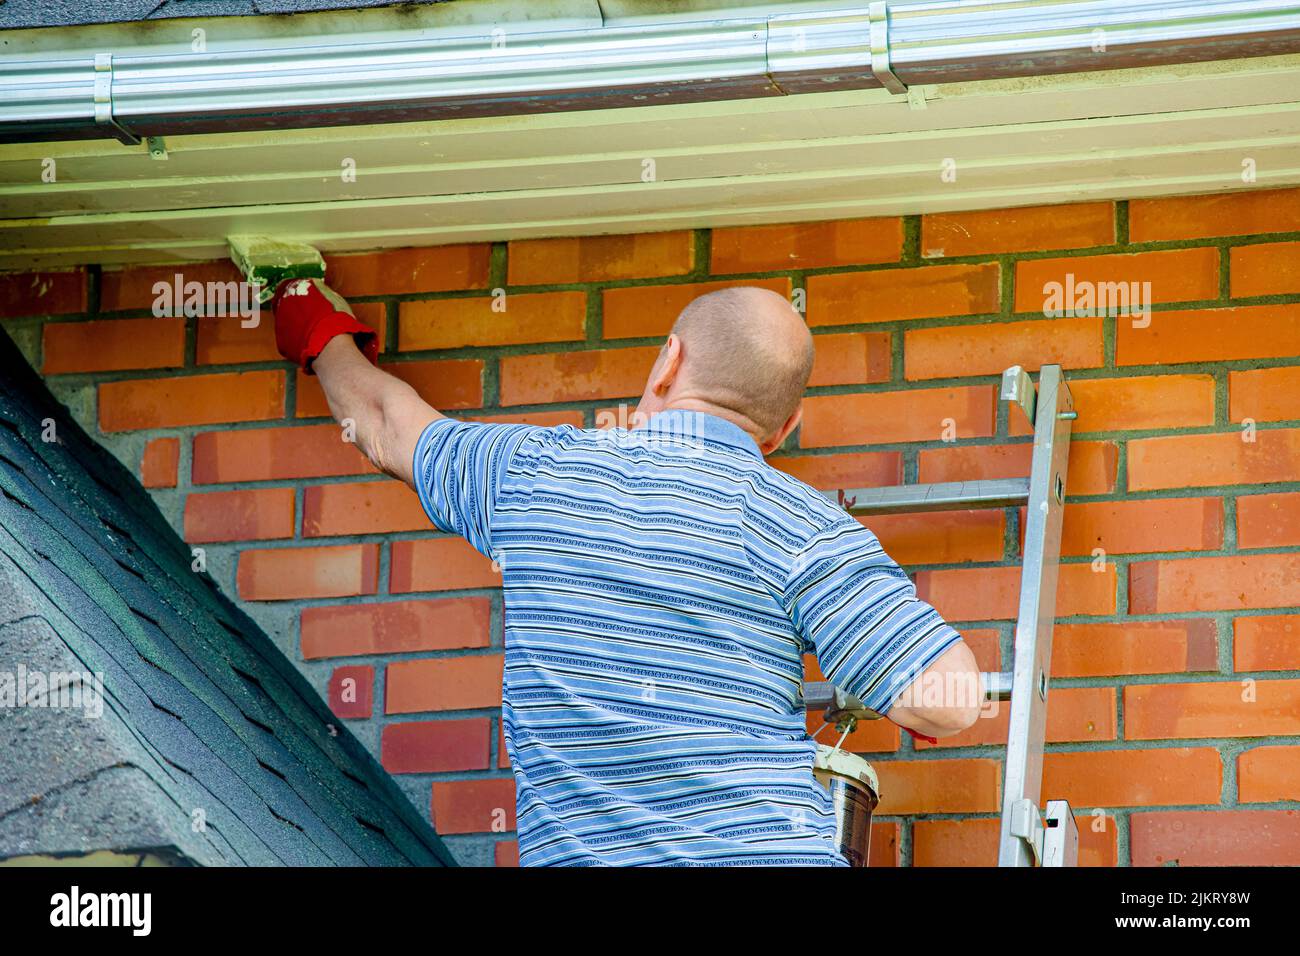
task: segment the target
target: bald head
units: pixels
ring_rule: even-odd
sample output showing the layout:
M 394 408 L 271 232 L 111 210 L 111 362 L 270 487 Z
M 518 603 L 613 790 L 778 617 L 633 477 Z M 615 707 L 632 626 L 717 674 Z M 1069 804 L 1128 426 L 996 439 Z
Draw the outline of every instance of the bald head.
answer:
M 733 287 L 713 292 L 695 299 L 680 314 L 672 330 L 682 344 L 681 386 L 692 394 L 744 416 L 768 433 L 780 429 L 797 409 L 810 374 L 813 358 L 812 338 L 803 319 L 782 295 L 756 287 Z

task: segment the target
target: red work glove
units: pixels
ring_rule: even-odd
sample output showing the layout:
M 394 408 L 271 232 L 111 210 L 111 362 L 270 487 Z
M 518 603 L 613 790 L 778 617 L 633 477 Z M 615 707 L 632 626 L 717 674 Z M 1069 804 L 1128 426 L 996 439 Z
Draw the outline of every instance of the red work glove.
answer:
M 351 334 L 365 357 L 373 364 L 377 364 L 379 345 L 377 332 L 354 318 L 345 301 L 318 279 L 289 279 L 281 283 L 271 301 L 271 306 L 274 312 L 277 347 L 285 358 L 312 374 L 311 364 L 331 339 L 338 335 Z

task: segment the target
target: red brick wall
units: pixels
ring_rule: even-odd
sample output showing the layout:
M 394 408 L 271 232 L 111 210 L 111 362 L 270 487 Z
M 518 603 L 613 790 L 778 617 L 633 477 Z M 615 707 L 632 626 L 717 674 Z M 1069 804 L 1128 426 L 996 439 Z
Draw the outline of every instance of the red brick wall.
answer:
M 649 235 L 459 246 L 334 257 L 331 280 L 384 335 L 383 362 L 441 407 L 470 417 L 594 425 L 598 413 L 634 396 L 675 313 L 697 293 L 734 281 L 803 294 L 818 353 L 802 429 L 773 462 L 821 488 L 1007 476 L 1028 471 L 1026 430 L 996 402 L 997 373 L 1010 364 L 1067 366 L 1079 412 L 1071 458 L 1044 794 L 1068 798 L 1078 811 L 1088 865 L 1300 862 L 1300 445 L 1300 189 L 1186 198 Z M 290 649 L 469 863 L 513 860 L 513 789 L 499 737 L 502 612 L 495 571 L 463 542 L 432 533 L 408 490 L 376 475 L 327 419 L 318 384 L 277 362 L 270 324 L 244 331 L 235 320 L 149 318 L 152 283 L 177 271 L 164 267 L 0 277 L 5 323 L 55 387 L 141 475 L 187 538 L 206 549 L 211 570 Z M 850 742 L 878 767 L 884 793 L 875 847 L 877 862 L 931 865 L 993 861 L 1005 715 L 935 747 L 915 746 L 883 722 L 859 730 Z M 868 522 L 933 603 L 968 635 L 987 670 L 1009 662 L 1020 518 L 1011 511 L 880 518 Z M 1126 316 L 1043 317 L 1043 284 L 1069 273 L 1079 282 L 1150 281 L 1155 310 L 1146 328 Z M 234 278 L 221 263 L 185 268 L 186 279 Z M 492 311 L 491 289 L 507 289 L 505 312 Z

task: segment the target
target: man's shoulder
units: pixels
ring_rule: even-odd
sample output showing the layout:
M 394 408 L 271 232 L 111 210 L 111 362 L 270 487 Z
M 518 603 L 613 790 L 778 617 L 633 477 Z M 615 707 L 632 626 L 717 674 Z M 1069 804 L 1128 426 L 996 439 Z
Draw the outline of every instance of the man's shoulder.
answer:
M 810 537 L 846 521 L 855 523 L 838 503 L 836 492 L 824 492 L 766 461 L 761 461 L 762 473 L 766 485 L 788 502 L 796 506 L 806 521 L 806 531 Z

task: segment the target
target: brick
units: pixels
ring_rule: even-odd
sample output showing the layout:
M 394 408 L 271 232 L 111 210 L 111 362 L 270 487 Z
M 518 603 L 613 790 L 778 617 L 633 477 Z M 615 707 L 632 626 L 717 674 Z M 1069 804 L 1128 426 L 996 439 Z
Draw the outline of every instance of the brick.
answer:
M 930 820 L 917 820 L 913 826 L 913 841 L 912 864 L 916 867 L 946 867 L 995 866 L 997 861 L 1000 820 L 996 818 L 974 819 Z
M 504 734 L 504 723 L 501 719 L 497 721 L 498 733 L 498 757 L 497 766 L 500 768 L 510 768 L 509 756 Z
M 1209 682 L 1126 686 L 1124 690 L 1125 737 L 1132 740 L 1300 735 L 1300 680 L 1227 680 Z
M 391 662 L 387 665 L 386 684 L 386 713 L 393 714 L 426 711 L 449 711 L 500 707 L 502 702 L 502 656 L 497 654 L 478 654 L 465 656 Z
M 140 471 L 142 484 L 147 488 L 176 487 L 178 479 L 179 438 L 158 438 L 150 440 L 146 445 L 142 457 Z
M 1242 802 L 1300 801 L 1300 745 L 1257 747 L 1239 754 L 1237 766 L 1238 799 Z
M 948 867 L 995 866 L 997 862 L 1000 822 L 999 818 L 974 818 L 976 819 L 918 820 L 913 825 L 913 843 L 912 864 L 917 867 Z
M 436 409 L 447 410 L 481 407 L 484 403 L 482 382 L 484 361 L 476 359 L 383 363 L 381 368 L 410 385 L 426 402 Z M 299 414 L 301 415 L 302 392 L 299 388 Z
M 1213 550 L 1222 547 L 1224 526 L 1223 502 L 1221 498 L 1163 498 L 1157 499 L 1076 503 L 1065 504 L 1062 534 L 1061 554 L 1078 556 L 1091 555 L 1096 548 L 1102 548 L 1107 555 L 1151 552 Z M 1020 527 L 1024 528 L 1024 508 Z
M 1077 814 L 1082 808 L 1106 808 L 1215 803 L 1219 800 L 1222 778 L 1222 759 L 1217 750 L 1208 747 L 1192 748 L 1051 752 L 1044 755 L 1042 793 L 1051 795 L 1053 799 L 1067 799 Z
M 435 361 L 382 363 L 381 368 L 411 385 L 426 402 L 436 409 L 449 410 L 481 407 L 483 403 L 482 379 L 484 364 L 479 358 Z M 322 417 L 331 414 L 318 378 L 298 370 L 296 381 L 296 417 Z
M 414 491 L 401 482 L 392 479 L 354 483 L 336 483 L 309 487 L 304 490 L 302 534 L 304 538 L 332 536 L 386 533 L 429 529 L 431 525 Z
M 1055 625 L 1051 665 L 1053 677 L 1089 677 L 1218 671 L 1218 650 L 1217 627 L 1212 619 L 1198 618 L 1183 620 L 1159 621 L 1125 621 L 1116 623 L 1059 624 Z
M 948 569 L 918 572 L 915 577 L 918 596 L 932 604 L 949 621 L 1014 620 L 1018 608 L 1021 567 L 1011 566 L 1002 568 Z M 1116 567 L 1108 562 L 1104 571 L 1093 571 L 1090 563 L 1060 565 L 1056 613 L 1058 617 L 1080 614 L 1113 614 L 1116 608 Z
M 251 371 L 239 373 L 219 373 L 181 377 L 101 382 L 98 386 L 99 425 L 106 432 L 276 419 L 284 416 L 285 374 L 279 371 Z
M 1128 487 L 1131 492 L 1158 489 L 1293 481 L 1300 470 L 1300 429 L 1258 430 L 1248 442 L 1246 433 L 1232 432 L 1217 434 L 1165 436 L 1133 440 L 1128 443 Z
M 1300 810 L 1210 810 L 1145 813 L 1130 816 L 1130 841 L 1133 866 L 1292 866 L 1300 856 Z
M 69 373 L 179 367 L 184 365 L 185 319 L 148 318 L 46 323 L 43 327 L 43 375 Z
M 1071 431 L 1076 435 L 1090 432 L 1180 428 L 1213 425 L 1215 420 L 1215 381 L 1212 375 L 1161 375 L 1095 379 L 1070 379 L 1069 384 L 1078 416 Z M 1023 416 L 1015 412 L 1010 415 L 1009 434 L 1019 436 L 1033 433 Z M 1076 448 L 1072 443 L 1071 456 Z
M 1117 735 L 1115 687 L 1057 687 L 1052 689 L 1047 716 L 1046 741 L 1053 743 L 1072 743 L 1115 740 Z M 987 705 L 974 726 L 958 734 L 938 740 L 936 745 L 917 740 L 915 747 L 919 751 L 968 746 L 989 745 L 1006 746 L 1009 734 L 1010 703 L 995 702 Z
M 513 285 L 530 285 L 609 281 L 688 274 L 694 267 L 694 236 L 692 231 L 679 231 L 630 235 L 570 237 L 510 241 L 508 247 L 508 284 Z
M 906 379 L 913 380 L 1002 373 L 1008 367 L 1018 364 L 1030 371 L 1035 371 L 1043 364 L 1059 364 L 1066 368 L 1096 368 L 1104 363 L 1103 320 L 1099 317 L 994 323 L 909 330 L 904 334 L 904 367 Z
M 1281 232 L 1300 231 L 1300 189 L 1244 190 L 1206 195 L 1135 200 L 1129 204 L 1130 242 L 1142 242 Z
M 1029 476 L 1033 446 L 1028 443 L 995 445 L 957 445 L 950 447 L 919 450 L 918 480 L 924 483 L 1019 477 Z M 1118 447 L 1113 441 L 1071 442 L 1069 466 L 1067 472 L 1067 495 L 1105 494 L 1115 490 L 1117 477 Z
M 344 719 L 366 719 L 372 717 L 374 689 L 374 668 L 367 665 L 353 665 L 337 668 L 332 672 L 327 689 L 327 695 L 329 706 L 335 715 Z
M 876 812 L 881 816 L 926 813 L 963 813 L 997 811 L 1000 807 L 1001 769 L 999 761 L 979 758 L 938 760 L 888 761 L 873 764 L 880 781 L 882 796 Z
M 180 301 L 175 301 L 174 289 L 178 281 L 184 286 L 193 283 L 202 284 L 207 289 L 209 283 L 220 283 L 231 304 L 240 294 L 227 284 L 241 282 L 244 278 L 229 260 L 215 260 L 207 262 L 190 262 L 143 266 L 133 266 L 102 271 L 100 283 L 100 311 L 105 312 L 149 309 L 158 314 L 183 315 L 186 293 L 183 287 Z M 154 289 L 157 283 L 163 283 L 170 291 L 162 292 Z M 190 310 L 208 312 L 208 300 L 204 295 L 202 310 Z M 229 298 L 232 290 L 236 294 Z
M 411 294 L 482 288 L 487 286 L 491 249 L 488 243 L 393 249 L 361 254 L 329 255 L 325 257 L 329 285 L 344 297 Z
M 566 424 L 579 428 L 585 427 L 583 413 L 579 410 L 558 410 L 554 411 L 531 412 L 510 414 L 462 416 L 467 420 L 480 422 L 526 424 L 536 425 L 542 427 L 551 427 Z
M 340 656 L 390 654 L 478 647 L 490 645 L 491 605 L 487 598 L 461 597 L 436 600 L 413 600 L 307 608 L 301 613 L 300 634 L 302 657 L 307 660 Z
M 820 490 L 864 488 L 894 485 L 902 482 L 902 456 L 900 452 L 866 452 L 817 455 L 775 456 L 768 459 L 770 465 Z
M 495 867 L 519 867 L 519 849 L 517 841 L 500 841 L 494 844 L 493 850 Z
M 1230 293 L 1233 298 L 1296 293 L 1300 291 L 1300 242 L 1268 243 L 1235 247 L 1230 250 Z
M 806 448 L 847 445 L 941 440 L 949 427 L 954 438 L 989 437 L 993 432 L 995 413 L 993 388 L 989 386 L 969 386 L 809 397 L 804 399 L 802 424 L 800 428 L 800 445 Z
M 190 543 L 200 543 L 283 538 L 293 538 L 295 515 L 295 492 L 293 488 L 261 488 L 255 489 L 193 493 L 186 496 L 183 522 L 185 540 Z
M 274 317 L 268 309 L 260 314 L 258 325 L 246 328 L 238 317 L 205 317 L 197 319 L 196 346 L 196 364 L 201 365 L 280 361 L 281 357 L 276 343 Z M 382 303 L 353 303 L 351 307 L 357 319 L 377 331 L 381 350 L 386 339 L 386 306 Z
M 903 238 L 901 217 L 885 217 L 788 224 L 715 228 L 711 234 L 711 273 L 718 274 L 781 271 L 895 262 L 901 257 Z
M 1128 315 L 1128 309 L 1119 307 L 1217 299 L 1219 294 L 1219 250 L 1212 247 L 1097 256 L 1023 260 L 1016 263 L 1015 286 L 1015 311 L 1020 312 L 1044 312 L 1054 290 L 1058 296 L 1073 288 L 1077 293 L 1073 301 L 1065 300 L 1062 306 L 1082 312 L 1086 302 L 1080 295 L 1095 296 L 1090 310 Z M 1059 289 L 1047 290 L 1050 283 L 1059 283 Z M 1123 288 L 1115 288 L 1116 283 L 1123 283 Z M 1149 282 L 1149 290 L 1140 285 Z M 1112 307 L 1106 308 L 1102 298 Z
M 353 442 L 344 441 L 341 426 L 331 423 L 321 425 L 263 428 L 202 432 L 194 436 L 192 455 L 192 481 L 197 484 L 328 477 L 372 473 L 376 471 Z
M 87 278 L 83 269 L 64 271 L 44 272 L 0 273 L 0 318 L 12 318 L 28 316 L 49 316 L 85 312 L 87 308 Z
M 1001 560 L 1004 556 L 1005 512 L 998 510 L 948 511 L 940 521 L 931 513 L 877 515 L 861 518 L 861 522 L 875 534 L 886 551 L 895 561 L 903 565 L 957 563 Z
M 960 212 L 948 212 L 923 215 L 921 222 L 921 252 L 926 258 L 994 253 L 1080 248 L 1109 245 L 1115 242 L 1114 205 L 1109 202 L 1088 203 Z
M 846 333 L 814 336 L 814 363 L 808 385 L 814 387 L 885 382 L 891 378 L 892 359 L 889 333 Z
M 1300 493 L 1286 493 L 1240 496 L 1237 500 L 1238 547 L 1241 549 L 1300 545 Z
M 640 395 L 659 351 L 658 346 L 603 350 L 589 350 L 518 356 L 503 356 L 500 361 L 500 404 L 504 406 L 621 398 Z
M 451 781 L 435 781 L 432 786 L 431 811 L 433 822 L 439 835 L 467 833 L 505 832 L 516 830 L 515 781 L 511 778 Z
M 385 725 L 381 738 L 381 763 L 390 774 L 459 772 L 488 769 L 491 723 L 489 717 L 477 718 L 405 722 Z
M 399 307 L 398 349 L 404 351 L 447 349 L 469 346 L 496 346 L 530 343 L 582 341 L 585 336 L 586 292 L 549 292 L 532 294 L 510 293 L 504 300 L 504 311 L 494 311 L 493 306 L 498 300 L 491 297 L 402 302 Z
M 1300 670 L 1300 615 L 1274 615 L 1236 618 L 1233 625 L 1234 671 L 1241 672 L 1276 670 Z
M 913 866 L 948 867 L 996 866 L 1001 819 L 994 817 L 950 820 L 917 820 L 913 826 Z M 1090 818 L 1078 819 L 1079 835 L 1078 866 L 1112 867 L 1117 865 L 1117 828 L 1109 818 L 1104 829 L 1099 832 L 1092 828 Z
M 867 864 L 869 868 L 894 867 L 900 866 L 900 824 L 894 821 L 872 822 Z
M 1240 422 L 1247 418 L 1259 421 L 1276 421 L 1300 419 L 1300 366 L 1228 372 L 1229 420 Z
M 396 541 L 391 544 L 391 567 L 390 592 L 397 593 L 499 587 L 501 583 L 500 572 L 493 570 L 492 562 L 460 538 L 445 537 L 427 539 Z
M 246 327 L 238 317 L 199 317 L 196 322 L 196 344 L 195 363 L 200 366 L 257 362 L 279 361 L 281 357 L 276 343 L 274 322 L 269 311 L 260 317 L 257 325 Z
M 602 292 L 602 336 L 607 339 L 639 337 L 659 337 L 667 335 L 679 314 L 692 300 L 709 293 L 730 287 L 756 287 L 775 292 L 789 299 L 791 292 L 791 280 L 784 278 L 737 280 L 607 289 Z
M 896 724 L 883 720 L 860 721 L 857 726 L 841 743 L 841 747 L 850 753 L 867 754 L 893 753 L 898 751 L 900 744 L 900 730 Z M 819 712 L 811 711 L 806 714 L 806 728 L 810 736 L 817 734 L 820 729 L 822 734 L 818 739 L 822 741 L 834 734 L 833 744 L 841 736 L 833 727 L 822 730 L 823 718 Z M 821 681 L 826 679 L 814 654 L 807 654 L 803 657 L 805 681 Z
M 1001 671 L 1001 634 L 998 628 L 963 628 L 961 632 L 963 639 L 971 650 L 981 671 Z
M 999 310 L 999 265 L 994 263 L 971 265 L 939 265 L 814 276 L 808 278 L 806 285 L 808 297 L 808 324 L 813 327 L 993 313 Z
M 1210 557 L 1136 562 L 1129 565 L 1130 613 L 1177 613 L 1187 611 L 1239 610 L 1300 605 L 1300 554 L 1264 554 L 1251 556 Z
M 239 555 L 237 570 L 237 590 L 240 599 L 263 601 L 354 596 L 376 593 L 379 553 L 377 544 L 351 544 L 347 545 L 245 550 Z
M 1122 320 L 1117 323 L 1115 361 L 1118 366 L 1151 365 L 1290 357 L 1300 353 L 1300 303 L 1280 305 L 1264 305 L 1151 313 L 1148 327 L 1134 328 L 1131 322 Z

